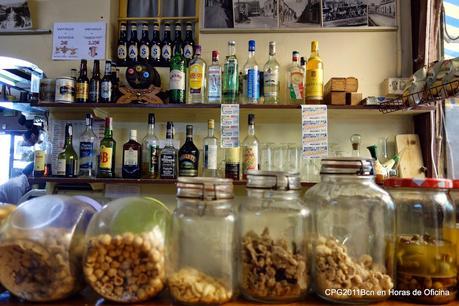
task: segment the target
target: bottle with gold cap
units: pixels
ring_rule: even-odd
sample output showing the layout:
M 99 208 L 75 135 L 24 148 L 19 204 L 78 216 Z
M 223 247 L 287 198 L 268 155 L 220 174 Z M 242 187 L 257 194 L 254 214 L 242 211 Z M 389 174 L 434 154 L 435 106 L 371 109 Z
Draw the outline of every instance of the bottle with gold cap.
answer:
M 313 104 L 322 103 L 323 99 L 323 63 L 319 55 L 318 41 L 311 41 L 311 54 L 307 62 L 306 81 L 306 103 Z
M 215 124 L 213 118 L 208 121 L 208 135 L 203 140 L 204 147 L 203 149 L 204 155 L 202 176 L 211 177 L 217 177 L 218 163 L 217 164 L 218 156 L 218 139 L 214 135 L 214 130 Z

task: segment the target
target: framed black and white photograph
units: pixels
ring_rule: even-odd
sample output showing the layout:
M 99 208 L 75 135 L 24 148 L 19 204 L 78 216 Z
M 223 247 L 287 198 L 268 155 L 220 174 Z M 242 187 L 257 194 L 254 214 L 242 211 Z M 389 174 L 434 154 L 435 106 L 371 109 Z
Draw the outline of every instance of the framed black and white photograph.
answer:
M 316 27 L 321 26 L 321 0 L 280 0 L 279 5 L 279 21 L 281 27 Z
M 322 0 L 322 21 L 324 27 L 343 27 L 364 26 L 368 26 L 368 13 L 367 0 Z
M 204 28 L 234 28 L 233 5 L 233 0 L 203 0 L 204 4 Z
M 369 26 L 381 26 L 392 27 L 396 26 L 396 15 L 397 7 L 396 0 L 368 0 L 368 18 Z
M 13 31 L 31 29 L 32 27 L 32 22 L 29 8 L 27 0 L 0 0 L 0 31 Z
M 274 28 L 278 28 L 278 13 L 277 15 L 278 6 L 277 0 L 233 0 L 234 12 L 234 22 L 235 28 L 253 28 L 257 29 Z

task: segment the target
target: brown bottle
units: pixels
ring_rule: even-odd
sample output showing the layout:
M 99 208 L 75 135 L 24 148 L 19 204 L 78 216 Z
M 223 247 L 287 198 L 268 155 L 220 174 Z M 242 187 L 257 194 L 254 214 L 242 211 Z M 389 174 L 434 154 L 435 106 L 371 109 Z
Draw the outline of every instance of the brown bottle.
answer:
M 89 80 L 87 74 L 87 60 L 83 59 L 84 60 L 81 60 L 79 77 L 77 78 L 76 85 L 76 96 L 75 101 L 78 102 L 88 102 L 89 98 Z

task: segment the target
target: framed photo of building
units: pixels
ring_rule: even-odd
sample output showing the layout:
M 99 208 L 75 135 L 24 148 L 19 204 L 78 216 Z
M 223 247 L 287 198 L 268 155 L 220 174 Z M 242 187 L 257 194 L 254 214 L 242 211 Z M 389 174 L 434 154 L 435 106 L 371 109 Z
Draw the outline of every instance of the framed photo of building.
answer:
M 234 22 L 235 28 L 254 28 L 259 29 L 274 28 L 278 28 L 278 4 L 277 0 L 233 0 L 234 13 Z
M 298 28 L 305 27 L 321 27 L 321 0 L 279 0 L 279 19 L 280 27 Z
M 368 9 L 367 0 L 322 0 L 322 23 L 324 27 L 343 27 L 364 26 L 368 26 Z
M 0 0 L 0 31 L 14 31 L 30 29 L 32 28 L 32 21 L 30 12 L 27 0 Z
M 233 5 L 233 0 L 202 0 L 204 7 L 204 28 L 234 28 Z
M 368 18 L 369 26 L 380 26 L 391 27 L 396 26 L 396 15 L 397 5 L 396 0 L 368 0 Z

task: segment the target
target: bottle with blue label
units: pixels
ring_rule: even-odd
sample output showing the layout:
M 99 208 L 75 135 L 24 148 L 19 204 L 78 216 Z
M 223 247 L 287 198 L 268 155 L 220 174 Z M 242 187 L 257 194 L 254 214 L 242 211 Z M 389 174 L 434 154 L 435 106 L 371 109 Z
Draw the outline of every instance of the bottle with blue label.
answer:
M 86 114 L 86 128 L 80 137 L 80 148 L 79 152 L 80 168 L 80 176 L 91 177 L 95 176 L 96 154 L 95 150 L 96 150 L 97 137 L 93 130 L 92 125 L 93 118 L 91 114 Z
M 244 73 L 243 77 L 244 79 L 243 88 L 244 86 L 243 95 L 244 95 L 243 99 L 243 103 L 258 104 L 259 101 L 260 91 L 259 68 L 255 58 L 255 41 L 250 39 L 249 44 L 249 52 L 247 61 L 244 66 Z

